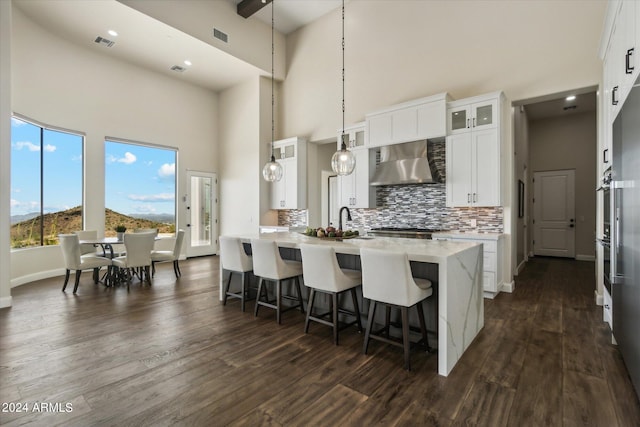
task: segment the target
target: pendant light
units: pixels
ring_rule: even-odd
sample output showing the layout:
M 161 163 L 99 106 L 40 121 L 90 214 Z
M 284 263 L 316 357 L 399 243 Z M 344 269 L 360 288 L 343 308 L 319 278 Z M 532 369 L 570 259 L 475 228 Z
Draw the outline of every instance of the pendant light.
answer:
M 271 126 L 271 156 L 270 161 L 266 163 L 262 171 L 263 177 L 266 181 L 271 182 L 281 181 L 280 180 L 283 174 L 283 169 L 280 163 L 275 160 L 274 151 L 274 131 L 275 127 L 274 122 L 274 107 L 275 103 L 274 92 L 274 51 L 275 53 L 274 44 L 274 6 L 275 0 L 271 0 L 271 6 L 271 19 L 271 49 L 272 47 L 271 56 Z
M 355 157 L 352 152 L 348 150 L 345 141 L 345 134 L 344 130 L 345 126 L 345 64 L 344 56 L 345 50 L 344 25 L 345 15 L 344 0 L 342 0 L 342 123 L 341 144 L 341 148 L 333 154 L 331 161 L 332 170 L 339 175 L 348 175 L 352 173 L 355 167 L 356 162 Z

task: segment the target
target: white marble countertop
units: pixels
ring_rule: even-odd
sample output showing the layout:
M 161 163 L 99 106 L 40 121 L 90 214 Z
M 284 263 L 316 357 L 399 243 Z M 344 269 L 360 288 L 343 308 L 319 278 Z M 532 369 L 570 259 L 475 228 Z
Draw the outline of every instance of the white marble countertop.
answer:
M 301 233 L 291 232 L 274 232 L 270 233 L 232 236 L 241 238 L 244 242 L 249 242 L 251 238 L 274 240 L 282 247 L 297 248 L 299 244 L 304 243 L 332 246 L 337 253 L 358 255 L 361 248 L 374 248 L 402 252 L 406 252 L 411 261 L 434 263 L 442 263 L 448 258 L 479 244 L 470 242 L 440 241 L 436 240 L 365 236 L 356 238 L 345 239 L 341 241 L 307 236 Z
M 433 238 L 443 237 L 441 238 L 463 238 L 473 240 L 499 240 L 505 235 L 501 233 L 487 233 L 469 232 L 457 231 L 452 231 L 433 232 Z

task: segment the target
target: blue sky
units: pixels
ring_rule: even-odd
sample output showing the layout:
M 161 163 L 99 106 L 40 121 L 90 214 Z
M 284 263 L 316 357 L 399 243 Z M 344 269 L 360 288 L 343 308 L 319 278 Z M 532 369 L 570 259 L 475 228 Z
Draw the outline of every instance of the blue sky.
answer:
M 133 215 L 140 214 L 175 214 L 175 151 L 152 147 L 107 141 L 105 145 L 105 199 L 105 206 L 120 213 Z
M 82 204 L 82 136 L 44 129 L 42 146 L 40 144 L 40 127 L 12 118 L 11 215 L 21 215 L 40 211 L 40 152 L 44 152 L 44 213 L 65 210 Z M 175 151 L 139 145 L 128 144 L 106 141 L 105 146 L 105 207 L 124 214 L 175 214 Z

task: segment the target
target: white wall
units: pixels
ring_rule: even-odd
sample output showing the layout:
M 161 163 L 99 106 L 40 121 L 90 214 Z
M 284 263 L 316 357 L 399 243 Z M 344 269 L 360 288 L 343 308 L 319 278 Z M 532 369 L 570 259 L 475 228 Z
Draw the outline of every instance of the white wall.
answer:
M 465 1 L 453 0 L 413 1 L 409 0 L 379 1 L 352 0 L 346 4 L 345 18 L 346 118 L 346 124 L 358 122 L 368 113 L 396 103 L 446 91 L 457 99 L 503 89 L 509 100 L 516 100 L 599 84 L 602 65 L 597 55 L 606 2 L 582 0 L 528 1 Z M 287 72 L 283 87 L 285 109 L 283 118 L 285 134 L 305 136 L 314 141 L 332 137 L 341 125 L 341 81 L 340 11 L 337 10 L 287 36 Z
M 514 233 L 516 237 L 514 243 L 514 252 L 513 256 L 515 261 L 514 272 L 521 266 L 527 258 L 527 251 L 525 251 L 525 245 L 527 241 L 527 218 L 529 217 L 528 210 L 529 205 L 526 196 L 527 192 L 531 192 L 532 188 L 528 183 L 529 167 L 529 140 L 528 119 L 525 107 L 518 106 L 514 108 L 514 146 L 515 150 L 514 167 L 514 188 L 515 192 L 514 199 L 518 204 L 518 181 L 525 183 L 524 209 L 524 217 L 517 218 L 518 206 L 514 206 L 516 217 L 516 229 Z
M 258 232 L 260 213 L 260 183 L 261 179 L 260 130 L 260 80 L 256 79 L 235 86 L 220 93 L 220 156 L 225 160 L 220 165 L 220 184 L 219 188 L 220 206 L 220 235 Z
M 12 98 L 11 83 L 11 54 L 12 32 L 12 3 L 8 1 L 0 1 L 0 93 L 3 93 L 0 97 L 0 308 L 11 306 L 10 276 L 10 193 L 10 178 L 11 102 Z
M 104 138 L 108 136 L 178 148 L 177 194 L 181 195 L 187 192 L 185 173 L 186 169 L 213 172 L 218 170 L 218 96 L 213 92 L 112 59 L 102 51 L 87 49 L 74 45 L 47 32 L 13 8 L 13 34 L 12 71 L 13 111 L 43 123 L 86 133 L 85 148 L 85 228 L 104 231 Z M 47 255 L 42 248 L 24 249 L 20 255 L 12 256 L 12 284 L 17 285 L 26 281 L 20 275 L 27 270 L 36 275 L 59 271 L 61 259 Z M 185 208 L 181 202 L 177 202 L 177 228 L 185 228 Z

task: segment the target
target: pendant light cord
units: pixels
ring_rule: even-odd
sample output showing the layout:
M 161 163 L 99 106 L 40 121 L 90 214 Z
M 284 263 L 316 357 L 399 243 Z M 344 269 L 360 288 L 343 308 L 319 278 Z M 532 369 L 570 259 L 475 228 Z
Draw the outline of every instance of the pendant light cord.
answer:
M 341 149 L 346 151 L 346 145 L 344 141 L 345 129 L 345 46 L 344 27 L 345 15 L 344 0 L 342 0 L 342 137 L 341 135 L 342 141 Z
M 271 162 L 275 161 L 274 152 L 274 139 L 275 134 L 274 129 L 275 129 L 274 112 L 275 101 L 274 92 L 274 56 L 275 52 L 274 43 L 274 5 L 275 1 L 272 0 L 271 15 L 271 22 L 272 26 L 271 31 L 271 49 L 272 47 L 271 56 L 271 126 L 272 124 L 271 133 Z

